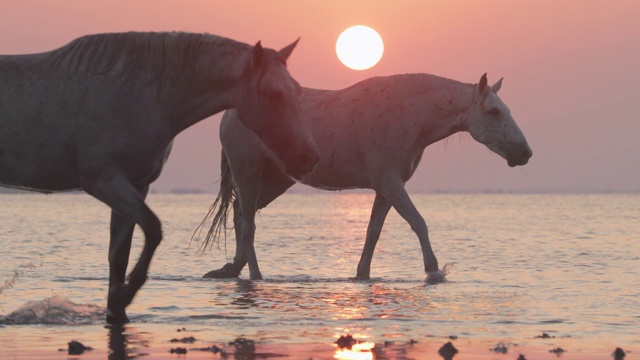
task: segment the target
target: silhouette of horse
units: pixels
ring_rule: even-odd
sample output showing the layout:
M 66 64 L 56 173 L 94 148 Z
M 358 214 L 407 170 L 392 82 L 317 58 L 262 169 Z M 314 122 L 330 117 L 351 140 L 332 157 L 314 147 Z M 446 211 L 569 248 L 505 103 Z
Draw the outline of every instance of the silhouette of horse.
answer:
M 375 190 L 376 194 L 366 235 L 366 242 L 357 269 L 357 278 L 369 279 L 372 256 L 388 211 L 393 206 L 410 225 L 420 241 L 428 281 L 444 281 L 444 273 L 438 270 L 438 263 L 430 244 L 427 225 L 413 204 L 403 185 L 411 178 L 427 146 L 460 131 L 467 131 L 476 140 L 508 161 L 509 166 L 524 165 L 532 155 L 532 151 L 506 106 L 497 95 L 503 79 L 488 87 L 485 73 L 477 84 L 467 84 L 427 74 L 407 74 L 386 77 L 370 78 L 343 90 L 334 91 L 303 88 L 301 102 L 304 114 L 320 152 L 320 161 L 314 170 L 301 178 L 299 182 L 320 189 L 332 190 L 366 188 Z M 219 194 L 199 228 L 203 228 L 208 221 L 213 218 L 204 243 L 205 247 L 225 234 L 227 215 L 233 202 L 236 249 L 234 261 L 204 275 L 215 278 L 236 277 L 248 261 L 251 279 L 262 279 L 254 248 L 256 210 L 266 207 L 296 182 L 283 173 L 284 165 L 237 120 L 243 115 L 229 109 L 224 115 L 220 125 L 220 134 L 223 147 L 221 165 L 222 175 Z
M 263 48 L 259 42 L 253 46 L 215 35 L 173 32 L 165 33 L 129 33 L 85 35 L 56 50 L 37 54 L 0 56 L 0 185 L 46 193 L 81 189 L 112 208 L 109 254 L 109 289 L 107 322 L 112 323 L 128 322 L 125 309 L 145 282 L 152 257 L 162 238 L 161 223 L 144 201 L 151 183 L 157 179 L 170 152 L 174 137 L 188 127 L 222 110 L 236 108 L 245 126 L 258 136 L 285 165 L 287 175 L 298 177 L 312 169 L 318 160 L 318 151 L 304 122 L 300 121 L 299 85 L 286 70 L 286 61 L 298 41 L 278 51 Z M 136 265 L 125 282 L 134 224 L 141 226 L 145 236 L 144 248 Z

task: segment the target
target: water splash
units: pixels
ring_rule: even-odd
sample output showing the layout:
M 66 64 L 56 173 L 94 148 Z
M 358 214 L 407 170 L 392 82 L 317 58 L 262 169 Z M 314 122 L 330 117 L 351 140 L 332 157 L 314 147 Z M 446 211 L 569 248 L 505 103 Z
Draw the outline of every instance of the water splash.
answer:
M 452 263 L 448 263 L 443 266 L 442 270 L 438 270 L 434 272 L 428 273 L 427 277 L 426 282 L 430 284 L 435 284 L 442 283 L 447 281 L 446 277 L 449 273 L 454 264 Z
M 13 274 L 9 276 L 10 277 L 6 280 L 5 281 L 4 285 L 0 286 L 0 295 L 6 289 L 13 287 L 17 278 L 18 278 L 20 274 L 18 271 L 19 270 L 14 270 Z
M 29 269 L 35 268 L 35 264 L 27 264 L 25 265 L 21 265 L 17 267 L 5 282 L 1 287 L 0 285 L 0 294 L 2 294 L 4 290 L 8 289 L 13 287 L 18 278 L 24 273 L 24 270 Z
M 104 318 L 106 310 L 95 305 L 86 305 L 73 303 L 65 297 L 59 296 L 54 296 L 38 301 L 34 301 L 28 302 L 16 310 L 5 316 L 0 316 L 0 324 L 44 324 L 67 325 L 94 324 Z

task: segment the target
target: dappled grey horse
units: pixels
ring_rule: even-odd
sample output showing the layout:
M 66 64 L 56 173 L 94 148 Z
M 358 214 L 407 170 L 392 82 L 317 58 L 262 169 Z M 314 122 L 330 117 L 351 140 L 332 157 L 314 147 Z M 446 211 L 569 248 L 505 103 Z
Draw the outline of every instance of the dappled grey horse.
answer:
M 162 238 L 161 223 L 144 202 L 151 182 L 157 179 L 169 154 L 174 137 L 188 127 L 222 110 L 234 108 L 242 115 L 243 124 L 265 144 L 284 165 L 286 173 L 297 178 L 310 171 L 318 160 L 318 151 L 307 128 L 300 120 L 299 85 L 288 73 L 286 62 L 297 41 L 278 52 L 261 46 L 260 42 L 253 46 L 215 35 L 173 32 L 165 33 L 141 33 L 132 32 L 83 36 L 56 50 L 37 54 L 0 56 L 0 182 L 2 186 L 37 191 L 45 193 L 81 189 L 112 208 L 109 254 L 109 288 L 107 322 L 120 323 L 128 321 L 125 309 L 145 282 L 152 257 Z M 145 236 L 144 248 L 136 265 L 125 282 L 134 225 L 140 225 Z
M 442 281 L 444 277 L 430 244 L 426 223 L 413 204 L 404 187 L 415 171 L 427 146 L 460 131 L 469 132 L 473 138 L 508 161 L 509 166 L 525 165 L 533 154 L 529 145 L 512 117 L 508 108 L 497 95 L 503 79 L 488 87 L 485 73 L 477 84 L 468 84 L 428 74 L 406 74 L 384 77 L 370 78 L 345 89 L 336 91 L 303 88 L 301 100 L 302 109 L 320 152 L 320 161 L 314 170 L 301 178 L 299 182 L 319 189 L 334 190 L 360 188 L 374 189 L 376 193 L 363 251 L 357 270 L 357 278 L 369 279 L 372 256 L 386 217 L 392 206 L 408 222 L 420 241 L 428 281 Z M 221 163 L 222 175 L 219 194 L 201 225 L 201 229 L 213 218 L 203 246 L 209 245 L 225 234 L 227 215 L 233 203 L 236 246 L 234 261 L 220 269 L 209 272 L 205 277 L 236 277 L 248 261 L 251 279 L 262 279 L 254 248 L 256 210 L 266 207 L 296 182 L 284 173 L 284 165 L 239 122 L 243 114 L 230 110 L 225 112 L 219 129 L 223 148 Z

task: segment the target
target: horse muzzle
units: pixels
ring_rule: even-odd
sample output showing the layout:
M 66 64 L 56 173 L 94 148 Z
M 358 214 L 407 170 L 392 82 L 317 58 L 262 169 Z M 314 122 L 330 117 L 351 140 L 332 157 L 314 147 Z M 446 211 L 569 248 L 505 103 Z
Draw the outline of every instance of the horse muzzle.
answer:
M 285 162 L 285 173 L 296 180 L 301 180 L 302 177 L 307 174 L 314 170 L 320 158 L 318 151 L 315 147 L 309 149 L 306 151 L 293 153 Z
M 509 166 L 511 167 L 520 166 L 526 165 L 533 154 L 531 148 L 527 146 L 524 150 L 514 156 L 510 157 L 507 161 Z

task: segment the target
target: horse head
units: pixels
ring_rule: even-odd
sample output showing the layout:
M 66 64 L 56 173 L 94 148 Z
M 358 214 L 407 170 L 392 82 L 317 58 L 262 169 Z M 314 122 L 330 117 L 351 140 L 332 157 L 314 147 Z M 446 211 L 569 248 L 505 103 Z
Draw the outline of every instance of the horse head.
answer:
M 492 86 L 487 85 L 486 72 L 481 78 L 475 89 L 473 100 L 473 106 L 469 120 L 469 131 L 472 137 L 506 160 L 509 166 L 513 167 L 526 164 L 532 155 L 532 151 L 524 135 L 512 117 L 509 109 L 497 95 L 502 83 L 502 78 Z
M 263 48 L 259 42 L 254 46 L 250 57 L 244 70 L 243 77 L 242 91 L 236 107 L 240 119 L 244 126 L 256 134 L 262 141 L 285 164 L 285 172 L 295 178 L 299 178 L 313 169 L 319 160 L 319 153 L 312 136 L 303 119 L 299 99 L 301 92 L 301 87 L 291 76 L 286 67 L 286 61 L 297 44 L 298 40 L 279 51 Z

